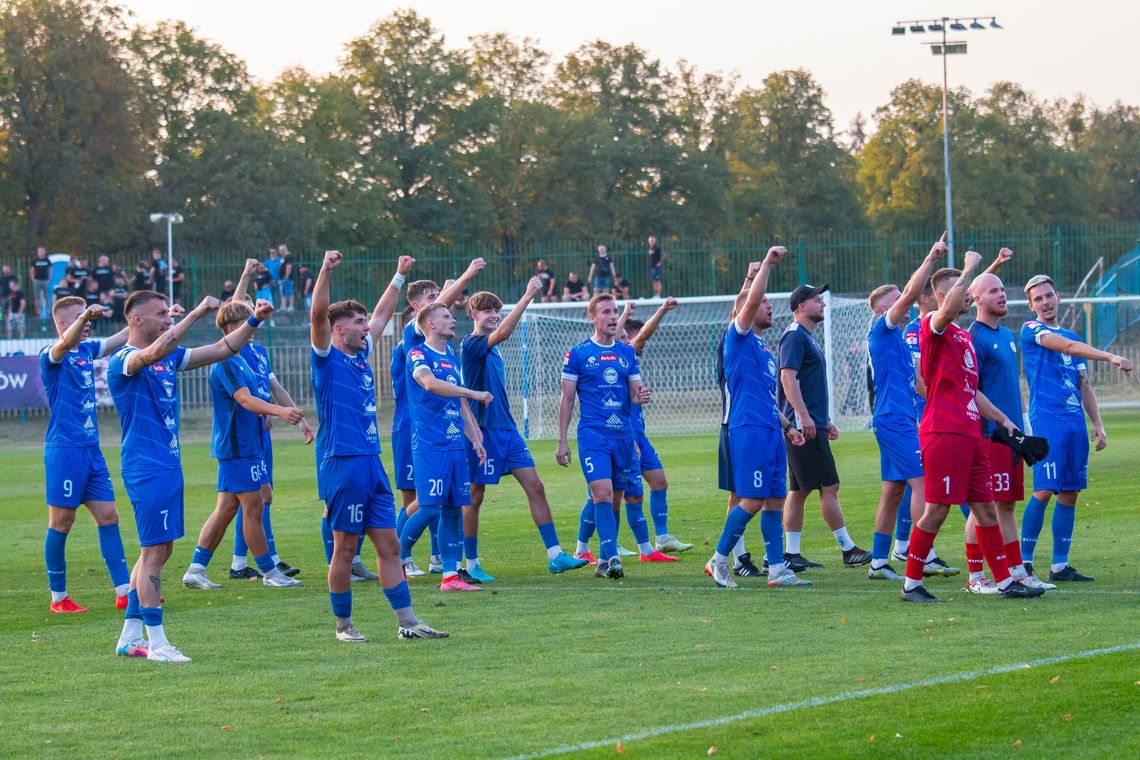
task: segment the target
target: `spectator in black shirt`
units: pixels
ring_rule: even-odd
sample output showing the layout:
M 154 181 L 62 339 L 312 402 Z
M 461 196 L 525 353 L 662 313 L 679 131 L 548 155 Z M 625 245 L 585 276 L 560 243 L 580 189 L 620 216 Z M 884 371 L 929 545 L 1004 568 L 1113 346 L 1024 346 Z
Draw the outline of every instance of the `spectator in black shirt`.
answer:
M 4 310 L 7 338 L 25 338 L 26 322 L 25 309 L 27 304 L 23 293 L 19 288 L 19 282 L 15 279 L 11 279 L 8 284 L 7 297 Z
M 167 294 L 167 271 L 168 267 L 167 263 L 163 258 L 162 252 L 158 248 L 154 248 L 151 253 L 151 289 L 163 294 Z
M 97 260 L 97 264 L 93 271 L 92 275 L 98 286 L 98 293 L 108 292 L 114 287 L 114 272 L 108 256 L 104 255 L 100 255 Z
M 177 259 L 172 261 L 172 266 L 171 280 L 173 291 L 173 299 L 175 304 L 181 304 L 182 293 L 185 280 L 185 274 Z
M 232 280 L 226 280 L 223 284 L 222 289 L 219 295 L 219 300 L 222 302 L 232 299 L 235 293 L 236 287 Z
M 19 281 L 14 274 L 12 268 L 8 265 L 4 265 L 0 267 L 0 299 L 7 299 L 10 288 L 10 283 Z
M 98 284 L 92 277 L 85 280 L 85 288 L 82 295 L 88 307 L 99 303 L 100 299 L 100 292 Z
M 298 272 L 299 280 L 299 285 L 305 308 L 306 316 L 308 315 L 311 307 L 312 291 L 315 279 L 311 269 L 306 265 L 302 264 L 299 268 Z
M 41 246 L 36 249 L 35 257 L 32 261 L 30 271 L 37 314 L 38 318 L 42 321 L 46 320 L 52 306 L 51 289 L 51 282 L 53 271 L 53 266 L 46 253 L 46 249 Z
M 550 269 L 545 259 L 539 259 L 536 264 L 536 274 L 542 282 L 543 286 L 540 295 L 542 302 L 556 302 L 560 300 L 557 289 L 557 281 L 555 273 Z
M 286 245 L 282 244 L 278 248 L 280 259 L 277 277 L 281 301 L 281 309 L 290 311 L 294 310 L 294 263 Z
M 613 293 L 616 298 L 623 299 L 630 299 L 630 287 L 628 281 L 620 275 L 617 275 L 613 281 Z
M 124 274 L 120 273 L 115 276 L 114 284 L 111 293 L 112 317 L 113 322 L 117 325 L 125 322 L 124 306 L 129 293 L 128 283 Z
M 568 301 L 586 301 L 590 299 L 589 291 L 585 284 L 579 280 L 577 274 L 569 271 L 563 291 L 563 300 Z
M 130 290 L 134 291 L 147 290 L 152 289 L 153 282 L 152 277 L 153 269 L 144 259 L 137 262 L 135 275 L 131 282 Z
M 610 293 L 613 286 L 613 280 L 616 275 L 616 268 L 613 261 L 609 256 L 605 245 L 598 245 L 597 250 L 598 255 L 591 264 L 587 277 L 592 282 L 595 293 Z
M 663 266 L 663 262 L 664 254 L 656 238 L 651 235 L 648 239 L 649 271 L 654 293 L 654 297 L 660 298 L 662 294 Z
M 90 271 L 87 260 L 80 260 L 73 257 L 72 264 L 69 268 L 68 273 L 71 289 L 73 294 L 82 297 L 86 289 L 86 280 L 90 275 Z

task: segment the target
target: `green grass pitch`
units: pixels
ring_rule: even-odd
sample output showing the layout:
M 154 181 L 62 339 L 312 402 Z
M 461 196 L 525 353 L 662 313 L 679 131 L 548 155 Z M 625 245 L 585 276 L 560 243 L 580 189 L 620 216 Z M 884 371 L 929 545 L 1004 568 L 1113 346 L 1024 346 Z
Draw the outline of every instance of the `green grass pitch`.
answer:
M 80 516 L 68 544 L 69 591 L 90 613 L 51 616 L 42 556 L 45 518 L 41 451 L 11 445 L 3 455 L 3 559 L 0 589 L 0 755 L 96 757 L 501 757 L 564 750 L 567 757 L 706 757 L 794 757 L 917 756 L 1134 757 L 1140 755 L 1136 718 L 1140 711 L 1140 569 L 1135 490 L 1140 413 L 1118 411 L 1108 417 L 1110 448 L 1092 456 L 1090 488 L 1078 508 L 1073 563 L 1098 581 L 1021 603 L 965 594 L 963 576 L 929 583 L 947 605 L 902 605 L 896 584 L 868 581 L 863 570 L 846 569 L 816 509 L 808 510 L 803 551 L 827 566 L 810 573 L 814 588 L 770 590 L 759 579 L 742 579 L 738 591 L 718 590 L 702 572 L 722 527 L 725 497 L 715 489 L 715 440 L 709 436 L 655 440 L 670 477 L 671 532 L 698 545 L 673 565 L 628 563 L 624 582 L 595 579 L 587 569 L 552 577 L 520 490 L 512 479 L 491 490 L 484 508 L 480 548 L 486 568 L 501 579 L 478 594 L 442 594 L 428 576 L 411 581 L 414 606 L 424 620 L 453 634 L 445 641 L 400 641 L 380 588 L 356 584 L 354 618 L 371 643 L 355 646 L 334 641 L 314 494 L 313 455 L 290 430 L 277 437 L 277 496 L 273 511 L 280 554 L 301 569 L 302 589 L 271 589 L 228 579 L 229 535 L 209 571 L 225 588 L 211 592 L 185 590 L 180 583 L 200 526 L 214 503 L 215 466 L 202 442 L 184 446 L 188 536 L 178 542 L 164 578 L 167 631 L 194 662 L 178 667 L 114 656 L 120 623 L 90 517 Z M 869 548 L 878 483 L 878 454 L 870 434 L 845 434 L 835 446 L 848 525 L 858 544 Z M 552 443 L 533 446 L 553 506 L 561 542 L 572 551 L 583 489 L 580 471 L 554 466 Z M 961 519 L 955 511 L 937 541 L 943 557 L 962 567 Z M 133 519 L 116 475 L 129 561 L 137 557 Z M 1011 665 L 1003 672 L 921 686 L 917 682 Z M 1051 539 L 1047 521 L 1037 557 L 1047 565 Z M 753 553 L 763 554 L 756 520 L 746 536 Z M 1132 645 L 1115 653 L 1064 659 L 1087 651 Z M 104 447 L 112 473 L 117 473 L 117 447 Z M 1023 669 L 1019 663 L 1052 657 L 1057 662 Z M 415 554 L 426 565 L 426 538 Z

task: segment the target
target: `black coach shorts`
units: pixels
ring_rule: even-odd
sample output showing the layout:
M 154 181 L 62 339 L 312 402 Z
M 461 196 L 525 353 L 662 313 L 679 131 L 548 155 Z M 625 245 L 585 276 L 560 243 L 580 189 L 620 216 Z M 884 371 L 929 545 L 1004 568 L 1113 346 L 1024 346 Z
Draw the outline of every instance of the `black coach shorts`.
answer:
M 826 432 L 826 427 L 817 427 L 817 434 L 814 439 L 806 440 L 803 445 L 798 447 L 786 444 L 789 471 L 788 490 L 809 492 L 828 486 L 836 485 L 840 482 L 830 444 Z
M 722 424 L 720 432 L 718 456 L 718 484 L 719 490 L 730 492 L 734 491 L 734 483 L 731 456 L 729 448 L 729 430 L 728 425 Z

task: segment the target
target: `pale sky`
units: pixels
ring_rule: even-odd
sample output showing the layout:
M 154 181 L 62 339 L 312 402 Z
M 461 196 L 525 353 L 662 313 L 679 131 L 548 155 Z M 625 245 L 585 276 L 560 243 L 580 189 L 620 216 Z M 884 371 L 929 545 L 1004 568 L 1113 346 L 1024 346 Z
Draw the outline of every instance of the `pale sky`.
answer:
M 708 0 L 573 0 L 559 3 L 548 0 L 355 0 L 195 0 L 191 3 L 162 0 L 119 0 L 143 24 L 176 17 L 196 28 L 200 34 L 243 58 L 256 77 L 268 82 L 286 67 L 300 66 L 315 74 L 334 72 L 347 42 L 366 33 L 372 23 L 399 8 L 413 7 L 445 35 L 446 45 L 463 48 L 471 35 L 503 31 L 517 38 L 532 37 L 556 59 L 587 41 L 601 39 L 614 44 L 636 43 L 670 67 L 682 57 L 703 71 L 737 72 L 743 85 L 758 85 L 771 71 L 801 67 L 810 71 L 827 92 L 837 130 L 844 130 L 858 110 L 869 116 L 876 106 L 887 102 L 891 88 L 910 76 L 941 85 L 941 60 L 922 45 L 940 34 L 891 36 L 894 21 L 974 14 L 995 15 L 1004 29 L 951 33 L 969 43 L 969 54 L 949 57 L 949 83 L 980 93 L 995 81 L 1013 80 L 1046 99 L 1082 94 L 1102 107 L 1118 100 L 1140 106 L 1140 77 L 1136 77 L 1136 36 L 1140 26 L 1140 3 L 1135 0 L 1087 0 L 1083 4 L 1050 0 L 889 0 L 864 2 L 793 0 L 789 2 Z

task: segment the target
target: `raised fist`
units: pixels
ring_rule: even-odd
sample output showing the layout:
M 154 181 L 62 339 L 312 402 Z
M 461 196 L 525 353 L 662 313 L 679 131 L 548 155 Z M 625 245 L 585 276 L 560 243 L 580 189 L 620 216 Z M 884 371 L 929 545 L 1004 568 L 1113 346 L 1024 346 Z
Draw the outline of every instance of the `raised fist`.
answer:
M 254 258 L 247 258 L 244 267 L 244 273 L 248 275 L 254 274 L 258 268 L 260 262 Z
M 197 309 L 202 315 L 207 314 L 217 309 L 219 305 L 219 301 L 215 296 L 207 295 L 198 305 Z
M 105 316 L 104 306 L 99 304 L 95 304 L 86 308 L 80 318 L 87 321 L 93 321 Z
M 528 282 L 526 290 L 530 293 L 537 294 L 543 290 L 543 284 L 541 279 L 537 276 L 532 276 Z
M 964 257 L 964 270 L 969 271 L 977 268 L 980 263 L 982 258 L 981 254 L 975 251 L 970 250 L 965 252 Z
M 1012 259 L 1013 251 L 1007 247 L 1002 247 L 997 254 L 997 262 L 999 265 L 1003 265 Z
M 325 252 L 322 266 L 331 269 L 336 267 L 343 261 L 343 256 L 340 251 L 333 250 Z
M 413 257 L 404 255 L 398 258 L 397 272 L 402 275 L 407 275 L 416 261 Z
M 679 306 L 679 303 L 676 298 L 672 297 L 667 297 L 662 304 L 660 308 L 667 312 L 671 311 Z
M 260 299 L 255 303 L 253 314 L 254 318 L 258 320 L 264 320 L 269 318 L 274 312 L 274 307 L 268 300 Z
M 767 258 L 771 263 L 775 263 L 783 259 L 788 253 L 786 247 L 780 245 L 770 247 L 767 253 Z
M 481 257 L 472 260 L 467 270 L 468 276 L 473 276 L 486 267 L 486 261 Z

